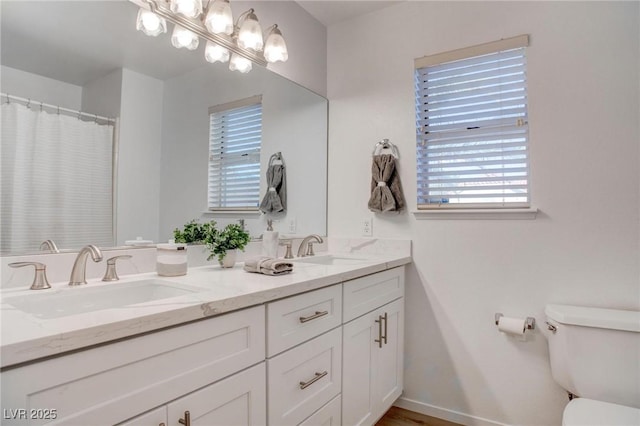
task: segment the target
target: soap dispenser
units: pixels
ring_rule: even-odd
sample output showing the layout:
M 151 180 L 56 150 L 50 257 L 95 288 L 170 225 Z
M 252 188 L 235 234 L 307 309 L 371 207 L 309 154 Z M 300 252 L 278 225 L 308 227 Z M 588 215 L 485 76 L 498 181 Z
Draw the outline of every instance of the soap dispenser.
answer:
M 262 255 L 267 257 L 276 258 L 278 254 L 279 240 L 279 234 L 277 231 L 273 231 L 272 220 L 268 218 L 267 223 L 267 230 L 263 233 L 262 244 L 262 249 L 261 251 Z

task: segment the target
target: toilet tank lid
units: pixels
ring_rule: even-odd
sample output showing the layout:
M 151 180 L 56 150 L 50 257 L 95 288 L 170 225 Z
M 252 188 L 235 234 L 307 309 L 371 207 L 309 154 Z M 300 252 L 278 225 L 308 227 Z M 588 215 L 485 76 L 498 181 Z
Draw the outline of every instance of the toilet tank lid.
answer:
M 559 323 L 563 324 L 622 330 L 627 331 L 640 332 L 640 311 L 620 310 L 600 308 L 550 304 L 546 306 L 545 313 L 547 317 Z

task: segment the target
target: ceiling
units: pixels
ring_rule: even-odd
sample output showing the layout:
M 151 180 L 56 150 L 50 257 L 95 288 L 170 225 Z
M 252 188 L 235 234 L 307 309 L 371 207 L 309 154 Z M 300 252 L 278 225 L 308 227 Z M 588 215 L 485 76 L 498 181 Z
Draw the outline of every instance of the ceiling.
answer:
M 328 27 L 336 23 L 364 15 L 377 10 L 385 8 L 400 2 L 400 0 L 391 1 L 387 0 L 352 0 L 348 1 L 342 0 L 297 0 L 297 3 L 320 22 Z

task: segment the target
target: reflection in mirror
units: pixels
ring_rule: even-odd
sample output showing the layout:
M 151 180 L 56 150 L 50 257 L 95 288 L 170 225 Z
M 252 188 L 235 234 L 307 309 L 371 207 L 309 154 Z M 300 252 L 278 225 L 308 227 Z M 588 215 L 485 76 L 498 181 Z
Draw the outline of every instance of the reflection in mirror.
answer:
M 327 112 L 326 99 L 258 65 L 248 75 L 229 71 L 227 64 L 210 64 L 204 61 L 203 47 L 194 52 L 174 49 L 168 34 L 150 38 L 134 29 L 138 7 L 129 2 L 97 1 L 1 1 L 1 92 L 33 101 L 31 107 L 42 103 L 100 116 L 118 118 L 114 134 L 118 146 L 113 178 L 95 160 L 108 160 L 111 143 L 77 161 L 103 171 L 102 183 L 109 188 L 112 204 L 99 204 L 81 194 L 79 204 L 96 208 L 85 216 L 113 213 L 113 228 L 101 236 L 96 225 L 86 233 L 72 227 L 64 229 L 65 239 L 43 230 L 34 237 L 33 245 L 2 249 L 4 254 L 17 254 L 37 250 L 44 240 L 53 239 L 61 249 L 76 249 L 91 243 L 104 247 L 124 244 L 139 237 L 156 242 L 170 239 L 173 230 L 193 219 L 216 220 L 220 226 L 243 219 L 252 237 L 258 237 L 266 227 L 266 219 L 274 219 L 274 229 L 288 235 L 326 234 Z M 263 115 L 260 158 L 260 200 L 267 190 L 265 175 L 270 155 L 281 151 L 287 166 L 287 211 L 267 216 L 255 211 L 212 213 L 207 210 L 210 107 L 258 95 L 262 97 Z M 26 179 L 5 175 L 5 170 L 25 168 L 36 174 L 42 161 L 55 172 L 70 167 L 59 158 L 45 159 L 45 153 L 39 151 L 27 164 L 15 161 L 5 167 L 5 137 L 3 133 L 2 180 L 3 202 L 1 214 L 2 238 L 11 228 L 11 216 L 5 213 L 5 180 L 24 193 L 35 194 L 40 189 Z M 26 215 L 25 227 L 35 229 L 40 220 Z M 56 211 L 45 211 L 38 203 L 39 217 L 55 217 Z M 62 185 L 50 180 L 47 192 L 61 191 Z M 49 115 L 58 114 L 50 108 Z

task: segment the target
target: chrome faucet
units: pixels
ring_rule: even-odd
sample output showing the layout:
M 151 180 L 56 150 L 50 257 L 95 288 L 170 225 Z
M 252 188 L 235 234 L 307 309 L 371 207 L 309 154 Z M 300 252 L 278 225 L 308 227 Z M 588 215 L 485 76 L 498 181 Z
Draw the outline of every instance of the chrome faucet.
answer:
M 71 286 L 86 284 L 86 265 L 87 259 L 90 254 L 94 262 L 99 262 L 103 259 L 101 250 L 96 245 L 87 245 L 81 249 L 77 256 L 72 269 L 69 284 Z
M 52 253 L 60 253 L 60 251 L 54 241 L 50 239 L 43 241 L 40 246 L 40 250 L 46 250 Z
M 297 256 L 299 257 L 312 256 L 314 255 L 313 248 L 313 243 L 312 239 L 315 239 L 315 242 L 319 243 L 323 243 L 323 239 L 319 236 L 315 234 L 311 234 L 303 239 L 298 249 Z

